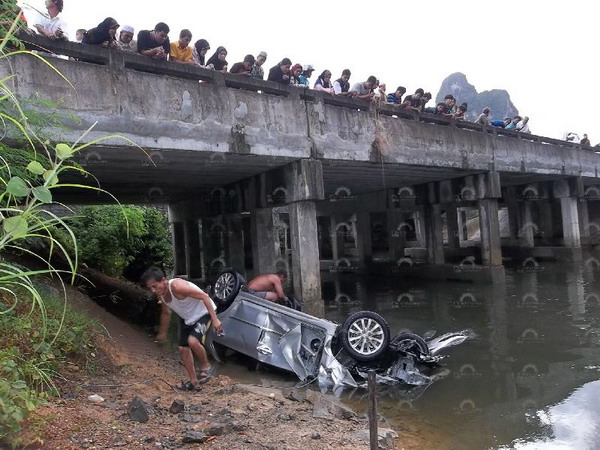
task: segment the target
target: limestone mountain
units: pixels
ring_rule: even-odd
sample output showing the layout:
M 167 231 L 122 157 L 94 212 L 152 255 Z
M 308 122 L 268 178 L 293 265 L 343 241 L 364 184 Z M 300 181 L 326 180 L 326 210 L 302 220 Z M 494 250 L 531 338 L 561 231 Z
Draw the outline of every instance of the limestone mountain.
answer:
M 484 107 L 489 107 L 491 111 L 491 119 L 501 119 L 505 117 L 513 117 L 518 114 L 518 110 L 511 101 L 509 93 L 505 90 L 499 89 L 494 89 L 489 91 L 477 92 L 476 87 L 469 83 L 466 77 L 463 73 L 458 72 L 450 75 L 444 79 L 436 98 L 436 104 L 443 101 L 445 95 L 452 94 L 457 100 L 457 105 L 464 102 L 468 103 L 467 120 L 473 120 L 480 114 Z

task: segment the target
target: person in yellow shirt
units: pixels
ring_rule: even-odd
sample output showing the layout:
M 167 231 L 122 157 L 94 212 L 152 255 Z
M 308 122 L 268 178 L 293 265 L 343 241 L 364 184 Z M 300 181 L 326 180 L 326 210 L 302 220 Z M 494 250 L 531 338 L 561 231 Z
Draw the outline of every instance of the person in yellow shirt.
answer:
M 189 45 L 191 41 L 192 37 L 191 31 L 187 29 L 183 29 L 180 33 L 179 40 L 170 44 L 170 60 L 188 64 L 194 64 L 193 57 L 193 49 Z

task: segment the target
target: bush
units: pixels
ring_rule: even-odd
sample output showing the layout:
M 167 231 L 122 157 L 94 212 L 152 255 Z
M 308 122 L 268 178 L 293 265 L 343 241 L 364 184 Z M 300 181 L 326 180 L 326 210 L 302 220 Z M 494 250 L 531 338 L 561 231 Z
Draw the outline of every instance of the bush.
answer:
M 166 213 L 156 208 L 135 206 L 109 206 L 87 206 L 79 209 L 77 217 L 70 221 L 70 226 L 75 234 L 79 247 L 80 260 L 92 267 L 112 276 L 123 276 L 136 283 L 144 269 L 151 265 L 164 265 L 168 267 L 172 264 L 171 238 Z
M 41 327 L 40 311 L 36 309 L 30 314 L 26 314 L 26 302 L 21 302 L 19 307 L 0 316 L 0 397 L 0 440 L 20 430 L 20 422 L 38 405 L 44 402 L 45 397 L 58 393 L 52 380 L 68 357 L 79 359 L 84 367 L 89 367 L 92 362 L 90 355 L 94 350 L 93 339 L 97 332 L 92 320 L 83 314 L 65 306 L 65 298 L 42 294 L 47 315 L 45 328 Z M 0 298 L 0 310 L 5 310 L 9 302 Z

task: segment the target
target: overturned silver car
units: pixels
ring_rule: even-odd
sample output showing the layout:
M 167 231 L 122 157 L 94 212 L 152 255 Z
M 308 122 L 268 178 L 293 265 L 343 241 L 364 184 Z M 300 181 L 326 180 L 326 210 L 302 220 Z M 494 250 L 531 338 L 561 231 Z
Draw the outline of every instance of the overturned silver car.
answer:
M 245 279 L 233 269 L 227 269 L 218 276 L 214 285 L 213 298 L 217 306 L 217 313 L 222 325 L 223 332 L 218 335 L 212 327 L 207 334 L 204 344 L 215 359 L 220 361 L 218 345 L 234 350 L 269 365 L 295 373 L 303 382 L 317 379 L 320 385 L 343 385 L 356 387 L 362 383 L 368 370 L 376 370 L 381 382 L 403 381 L 412 384 L 425 384 L 431 380 L 417 369 L 417 364 L 436 364 L 442 357 L 437 354 L 443 348 L 460 343 L 469 337 L 467 333 L 450 333 L 427 342 L 417 334 L 403 333 L 391 338 L 388 324 L 379 314 L 369 311 L 359 311 L 349 316 L 342 325 L 303 313 L 298 302 L 292 299 L 285 306 L 258 297 L 245 288 Z

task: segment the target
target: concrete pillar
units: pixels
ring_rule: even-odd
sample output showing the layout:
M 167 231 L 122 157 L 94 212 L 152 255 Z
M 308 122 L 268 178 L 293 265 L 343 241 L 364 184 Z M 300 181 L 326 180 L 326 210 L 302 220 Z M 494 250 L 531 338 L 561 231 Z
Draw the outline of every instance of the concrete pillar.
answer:
M 202 263 L 201 256 L 200 233 L 198 219 L 189 219 L 184 222 L 185 253 L 186 271 L 189 278 L 202 278 Z
M 406 237 L 404 231 L 398 229 L 403 220 L 403 215 L 398 208 L 389 208 L 387 211 L 387 222 L 389 245 L 389 256 L 391 261 L 397 261 L 404 256 L 404 249 L 406 245 Z
M 184 223 L 177 221 L 171 223 L 171 230 L 173 247 L 174 267 L 174 275 L 186 275 L 187 273 L 185 242 Z
M 273 212 L 272 208 L 262 208 L 251 211 L 251 218 L 252 249 L 253 259 L 253 269 L 254 275 L 264 273 L 273 272 L 275 268 L 275 263 L 277 259 L 276 246 L 277 243 L 275 238 L 274 231 Z
M 519 216 L 520 216 L 519 211 L 519 204 L 515 202 L 511 202 L 507 204 L 509 227 L 509 236 L 511 240 L 515 240 L 519 238 L 519 225 L 520 221 Z
M 500 236 L 500 230 L 498 216 L 498 200 L 494 198 L 492 199 L 480 199 L 478 203 L 479 209 L 479 217 L 481 244 L 481 248 L 482 264 L 486 266 L 502 266 L 502 258 Z
M 324 304 L 321 297 L 321 284 L 318 245 L 316 206 L 313 201 L 300 201 L 289 204 L 290 229 L 292 254 L 292 277 L 294 292 L 297 297 L 304 301 L 304 312 L 319 317 L 324 317 Z
M 587 201 L 578 201 L 578 211 L 580 230 L 580 237 L 590 238 L 590 231 L 589 216 L 588 205 Z
M 560 198 L 562 217 L 564 243 L 565 247 L 572 248 L 581 248 L 580 239 L 580 235 L 578 213 L 578 199 L 575 197 L 565 197 Z
M 530 201 L 523 201 L 520 205 L 520 212 L 519 235 L 520 247 L 535 247 L 534 233 L 538 226 L 538 225 L 533 222 L 531 209 L 532 205 Z
M 444 264 L 445 260 L 444 254 L 443 235 L 443 224 L 440 204 L 435 204 L 433 205 L 425 205 L 424 210 L 424 223 L 426 234 L 428 260 L 429 264 Z
M 369 266 L 372 262 L 372 253 L 371 226 L 370 212 L 361 212 L 357 214 L 356 229 L 357 233 L 356 234 L 359 263 L 362 266 Z
M 448 244 L 448 248 L 460 248 L 460 240 L 458 222 L 458 214 L 456 206 L 454 204 L 446 206 L 446 220 L 447 224 Z
M 554 236 L 553 215 L 552 211 L 553 209 L 551 201 L 540 201 L 538 207 L 539 211 L 540 223 L 539 225 L 541 234 L 545 240 L 552 239 Z
M 234 268 L 240 273 L 245 276 L 244 239 L 242 228 L 242 219 L 238 216 L 229 216 L 226 218 L 227 234 L 227 257 L 226 259 L 229 266 Z

